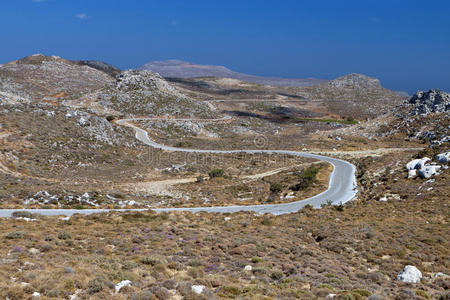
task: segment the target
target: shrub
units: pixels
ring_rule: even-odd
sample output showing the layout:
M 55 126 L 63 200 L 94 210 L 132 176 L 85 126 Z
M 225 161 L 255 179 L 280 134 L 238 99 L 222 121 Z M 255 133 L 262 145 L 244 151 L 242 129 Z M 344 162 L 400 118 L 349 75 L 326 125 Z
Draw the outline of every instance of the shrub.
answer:
M 106 119 L 109 123 L 110 122 L 114 120 L 115 118 L 115 116 L 109 115 L 106 117 Z
M 289 188 L 294 191 L 304 190 L 308 188 L 317 181 L 316 177 L 319 171 L 319 168 L 312 166 L 302 172 L 299 176 L 299 182 Z
M 65 232 L 61 232 L 58 234 L 58 238 L 62 240 L 70 240 L 72 238 L 70 234 L 71 233 Z
M 270 191 L 273 193 L 277 193 L 281 192 L 282 188 L 282 185 L 280 183 L 276 182 L 272 182 L 270 185 Z
M 274 280 L 279 280 L 283 277 L 283 273 L 279 271 L 275 271 L 271 273 L 270 277 Z
M 25 211 L 16 211 L 12 213 L 12 216 L 16 218 L 27 218 L 31 219 L 33 218 L 33 214 L 31 212 Z
M 225 176 L 224 175 L 224 173 L 223 169 L 214 169 L 212 170 L 208 173 L 208 174 L 210 178 L 221 177 Z
M 5 236 L 6 239 L 19 239 L 23 237 L 24 236 L 24 232 L 18 231 L 13 231 L 15 232 L 10 232 L 7 234 Z
M 200 183 L 204 181 L 204 179 L 202 175 L 198 175 L 200 176 L 197 176 L 196 181 L 198 183 Z
M 265 217 L 261 220 L 261 224 L 264 225 L 268 226 L 273 224 L 272 223 L 272 222 L 270 218 L 266 217 Z
M 98 277 L 89 281 L 88 286 L 88 293 L 91 294 L 97 293 L 102 291 L 104 287 L 104 280 Z
M 141 262 L 144 264 L 154 266 L 158 264 L 162 264 L 163 265 L 167 264 L 167 261 L 163 258 L 158 256 L 152 255 L 150 256 L 148 256 L 141 259 Z
M 259 257 L 253 257 L 251 260 L 252 263 L 258 263 L 263 261 L 263 259 Z

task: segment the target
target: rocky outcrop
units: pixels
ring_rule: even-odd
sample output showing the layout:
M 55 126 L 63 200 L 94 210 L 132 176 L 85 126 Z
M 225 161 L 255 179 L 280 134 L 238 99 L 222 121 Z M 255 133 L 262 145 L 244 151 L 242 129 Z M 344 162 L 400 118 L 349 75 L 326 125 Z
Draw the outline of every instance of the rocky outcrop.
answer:
M 434 175 L 438 174 L 438 170 L 442 167 L 438 165 L 428 165 L 430 166 L 425 166 L 418 171 L 419 175 L 421 178 L 425 178 L 427 179 L 433 176 Z
M 406 265 L 402 271 L 398 274 L 397 279 L 397 280 L 408 283 L 419 283 L 422 277 L 422 273 L 414 266 L 410 265 Z
M 334 88 L 353 88 L 369 90 L 372 89 L 381 89 L 382 87 L 379 80 L 376 78 L 369 77 L 361 74 L 357 74 L 353 73 L 345 76 L 340 77 L 329 82 L 328 85 Z
M 431 113 L 441 113 L 446 112 L 450 110 L 450 94 L 436 89 L 434 89 L 427 92 L 421 91 L 417 92 L 414 96 L 410 98 L 409 103 L 413 107 L 410 111 L 410 115 L 427 115 Z
M 406 168 L 408 172 L 408 178 L 413 178 L 417 176 L 418 175 L 422 178 L 429 178 L 435 175 L 440 174 L 438 172 L 441 167 L 442 166 L 437 165 L 434 163 L 428 165 L 429 162 L 431 162 L 431 158 L 425 157 L 420 159 L 415 159 L 411 161 L 406 164 Z
M 427 157 L 426 157 L 419 159 L 415 159 L 411 161 L 406 164 L 406 169 L 409 171 L 416 169 L 420 169 L 424 167 L 424 166 L 427 162 L 431 161 L 431 159 Z
M 441 163 L 448 163 L 450 160 L 450 151 L 447 152 L 439 154 L 436 156 L 436 160 L 440 162 Z

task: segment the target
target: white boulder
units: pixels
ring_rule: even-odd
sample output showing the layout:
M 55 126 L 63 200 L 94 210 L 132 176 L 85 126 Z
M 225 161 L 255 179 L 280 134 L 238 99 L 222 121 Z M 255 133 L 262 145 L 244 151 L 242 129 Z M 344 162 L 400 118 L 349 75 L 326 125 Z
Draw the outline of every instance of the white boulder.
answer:
M 419 170 L 419 176 L 422 178 L 429 178 L 434 175 L 438 174 L 438 170 L 442 167 L 438 165 L 428 165 L 430 166 L 425 166 L 420 169 Z
M 427 157 L 425 157 L 421 159 L 415 159 L 411 161 L 406 164 L 406 168 L 409 172 L 409 170 L 419 169 L 423 168 L 426 163 L 430 161 L 431 161 L 431 159 Z
M 204 285 L 192 285 L 192 287 L 191 287 L 193 292 L 197 294 L 201 294 L 204 291 L 205 287 Z
M 252 271 L 252 266 L 251 265 L 247 265 L 244 267 L 244 271 Z
M 448 163 L 450 160 L 450 151 L 443 153 L 437 155 L 436 158 L 439 162 L 444 163 Z
M 129 280 L 124 280 L 115 285 L 115 293 L 117 293 L 121 290 L 120 289 L 126 286 L 130 286 L 132 282 Z
M 415 178 L 417 175 L 417 170 L 415 169 L 411 170 L 409 170 L 408 173 L 408 178 Z
M 406 265 L 402 271 L 398 274 L 397 279 L 397 280 L 408 283 L 419 283 L 422 277 L 422 273 L 414 266 L 410 265 Z

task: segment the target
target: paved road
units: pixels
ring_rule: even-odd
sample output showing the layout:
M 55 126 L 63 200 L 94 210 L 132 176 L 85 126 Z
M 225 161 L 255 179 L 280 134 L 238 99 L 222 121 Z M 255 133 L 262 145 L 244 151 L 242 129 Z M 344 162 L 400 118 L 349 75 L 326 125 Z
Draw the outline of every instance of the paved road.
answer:
M 117 121 L 117 124 L 129 127 L 135 130 L 137 139 L 149 146 L 164 150 L 197 153 L 209 153 L 220 154 L 243 153 L 256 154 L 260 153 L 275 154 L 284 154 L 304 157 L 316 159 L 328 162 L 334 167 L 329 180 L 329 185 L 327 190 L 319 194 L 307 199 L 288 203 L 279 204 L 231 206 L 200 207 L 190 208 L 166 208 L 154 209 L 158 212 L 179 211 L 201 212 L 199 211 L 224 213 L 227 212 L 250 211 L 260 213 L 269 213 L 277 215 L 296 212 L 305 206 L 309 204 L 317 208 L 326 203 L 339 204 L 343 204 L 354 198 L 357 192 L 357 188 L 355 174 L 355 167 L 350 163 L 342 160 L 320 155 L 310 153 L 284 150 L 212 150 L 190 149 L 173 147 L 162 145 L 150 139 L 146 131 L 130 123 L 137 119 L 123 119 Z M 111 211 L 107 209 L 88 209 L 84 210 L 66 209 L 53 210 L 37 209 L 27 209 L 31 212 L 46 215 L 64 215 L 69 216 L 75 213 L 88 214 Z M 0 217 L 10 217 L 11 213 L 19 210 L 0 210 Z M 114 210 L 117 211 L 131 211 L 126 209 Z M 132 211 L 141 211 L 146 209 L 136 209 Z

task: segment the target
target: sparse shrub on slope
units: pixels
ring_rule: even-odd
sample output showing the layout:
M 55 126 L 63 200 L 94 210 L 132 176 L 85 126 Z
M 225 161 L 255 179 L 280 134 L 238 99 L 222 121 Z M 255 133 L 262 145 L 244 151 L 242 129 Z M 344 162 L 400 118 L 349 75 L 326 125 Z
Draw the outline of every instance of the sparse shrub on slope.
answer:
M 289 188 L 294 191 L 304 190 L 308 188 L 317 181 L 316 177 L 319 171 L 319 168 L 312 166 L 303 171 L 299 176 L 299 182 Z

